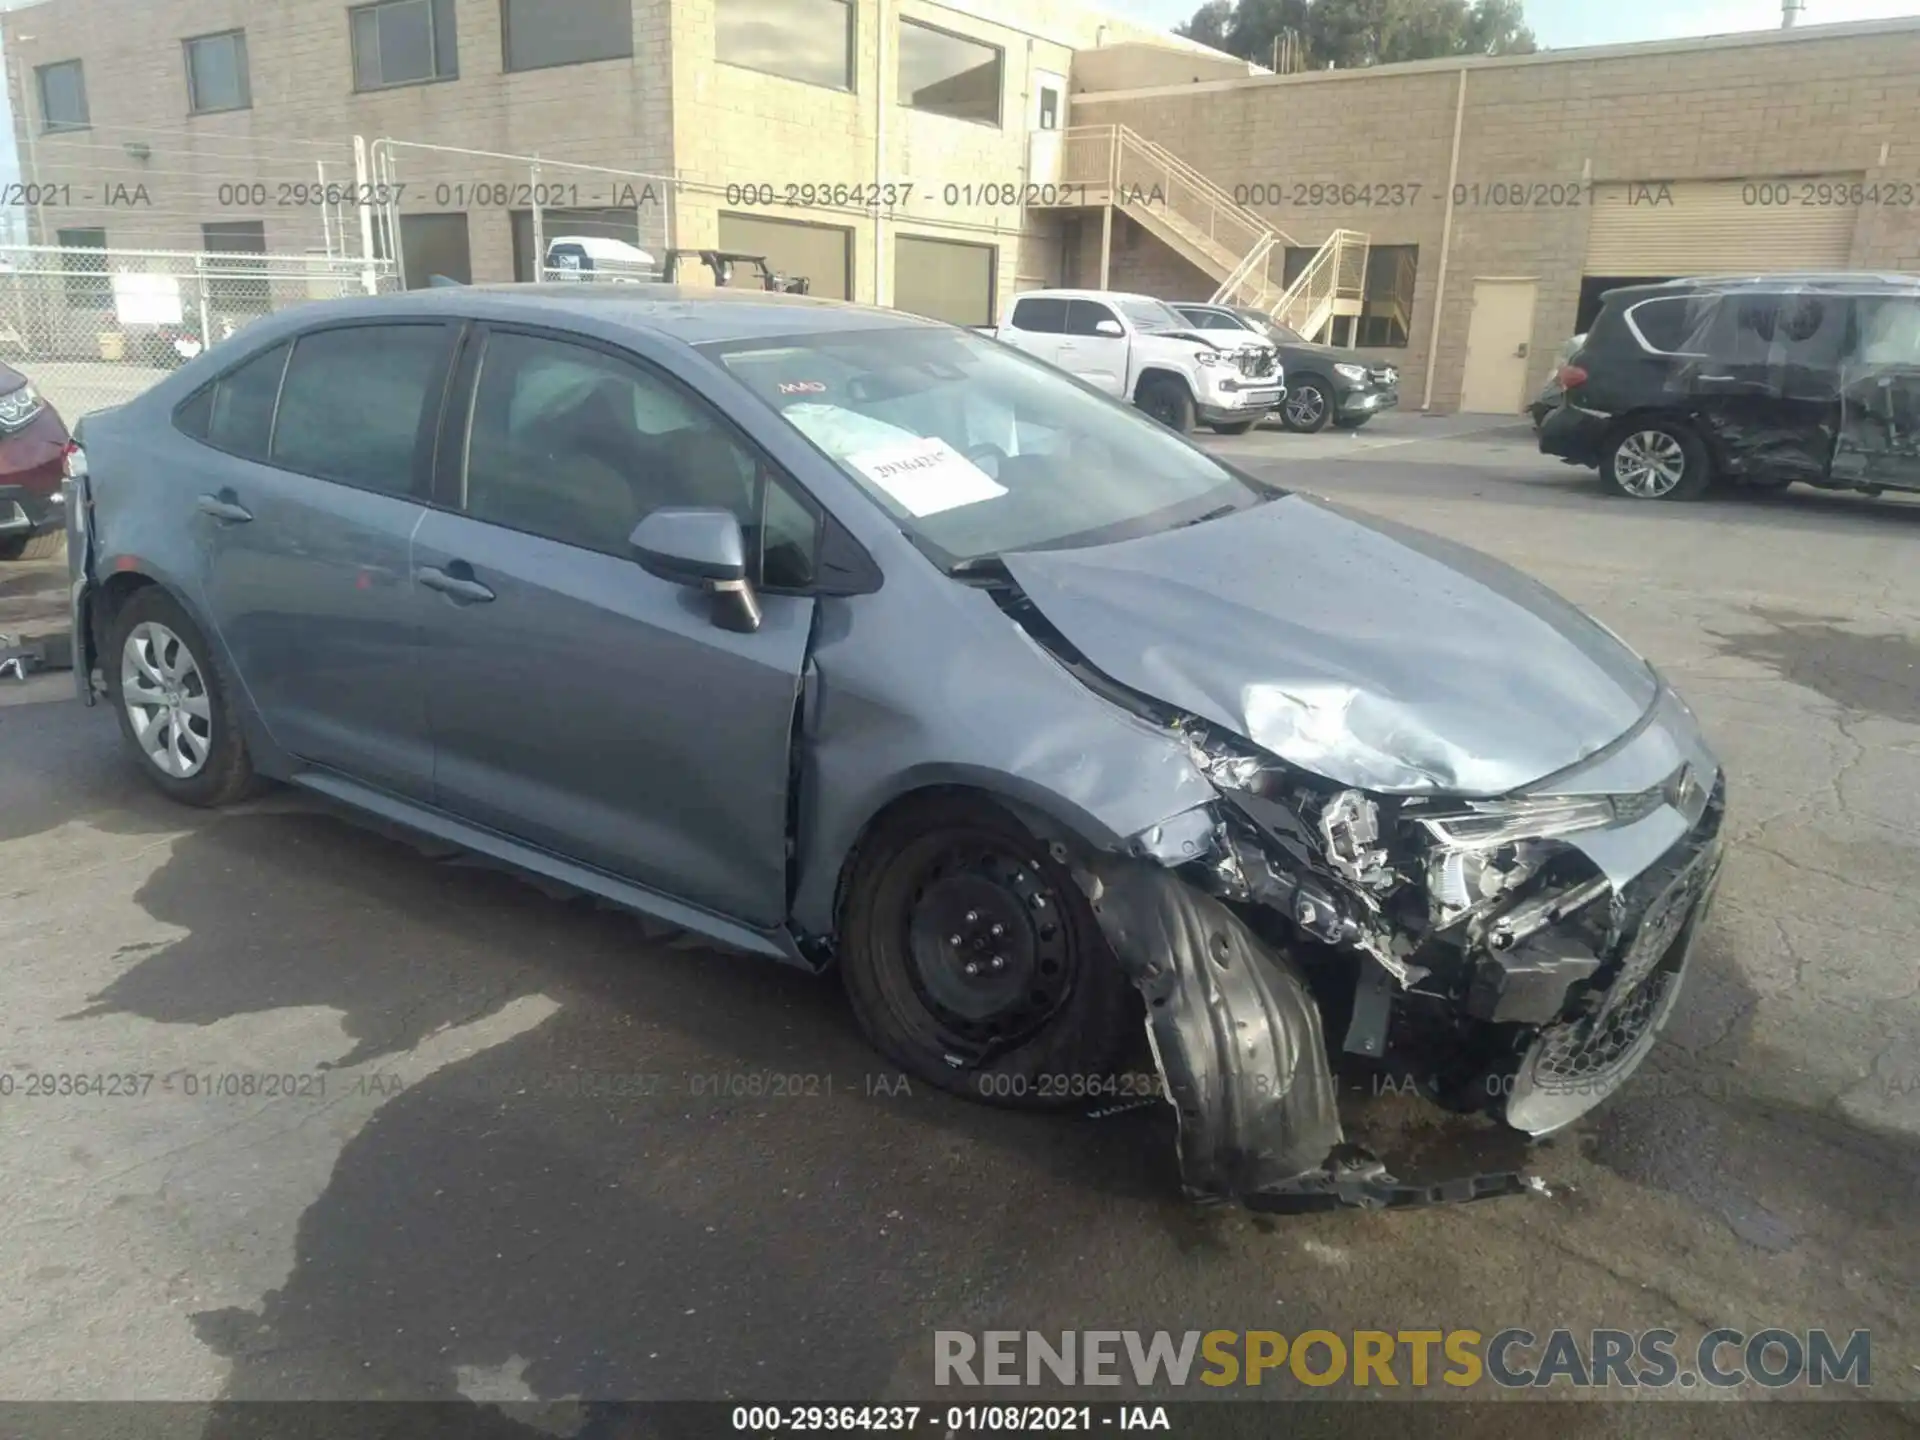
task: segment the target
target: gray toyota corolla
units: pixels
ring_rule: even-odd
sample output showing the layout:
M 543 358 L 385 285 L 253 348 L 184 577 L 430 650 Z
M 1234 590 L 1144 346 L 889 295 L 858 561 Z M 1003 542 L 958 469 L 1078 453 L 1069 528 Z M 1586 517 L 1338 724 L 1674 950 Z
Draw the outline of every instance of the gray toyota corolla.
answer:
M 1641 1062 L 1676 999 L 1720 861 L 1723 777 L 1685 703 L 1610 632 L 1524 575 L 1472 551 L 1255 480 L 1073 379 L 973 333 L 888 311 L 764 294 L 612 287 L 458 288 L 302 307 L 255 323 L 120 409 L 87 418 L 71 461 L 70 552 L 82 698 L 108 701 L 148 779 L 182 802 L 215 806 L 274 778 L 782 962 L 838 970 L 872 1043 L 912 1075 L 973 1097 L 1040 1104 L 1109 1094 L 1143 1017 L 1191 1192 L 1273 1207 L 1434 1199 L 1343 1133 L 1335 1065 L 1396 1067 L 1436 1102 L 1539 1136 L 1590 1109 Z

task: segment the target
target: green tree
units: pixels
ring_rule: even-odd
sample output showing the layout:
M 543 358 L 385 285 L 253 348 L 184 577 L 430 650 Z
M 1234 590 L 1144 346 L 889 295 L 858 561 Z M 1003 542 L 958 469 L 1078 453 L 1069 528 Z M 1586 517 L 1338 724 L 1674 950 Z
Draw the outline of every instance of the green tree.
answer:
M 1177 32 L 1262 65 L 1272 63 L 1276 37 L 1289 30 L 1298 38 L 1308 69 L 1347 68 L 1451 56 L 1531 53 L 1536 48 L 1532 33 L 1525 23 L 1521 0 L 1209 0 Z

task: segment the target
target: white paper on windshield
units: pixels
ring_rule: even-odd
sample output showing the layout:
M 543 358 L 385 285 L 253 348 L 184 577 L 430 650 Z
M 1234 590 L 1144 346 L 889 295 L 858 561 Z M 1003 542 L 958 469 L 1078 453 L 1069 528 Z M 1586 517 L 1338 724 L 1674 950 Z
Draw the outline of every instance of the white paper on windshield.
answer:
M 1008 494 L 1007 490 L 940 438 L 927 438 L 868 449 L 847 456 L 847 463 L 865 475 L 916 518 L 924 517 Z

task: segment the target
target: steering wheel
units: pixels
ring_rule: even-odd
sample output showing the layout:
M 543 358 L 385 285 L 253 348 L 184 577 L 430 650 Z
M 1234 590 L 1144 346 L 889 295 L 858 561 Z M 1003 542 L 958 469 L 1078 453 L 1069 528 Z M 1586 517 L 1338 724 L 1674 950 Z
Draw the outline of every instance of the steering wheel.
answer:
M 1001 464 L 1009 458 L 1005 451 L 991 442 L 976 442 L 965 449 L 962 453 L 967 460 L 974 463 L 991 478 L 997 478 Z

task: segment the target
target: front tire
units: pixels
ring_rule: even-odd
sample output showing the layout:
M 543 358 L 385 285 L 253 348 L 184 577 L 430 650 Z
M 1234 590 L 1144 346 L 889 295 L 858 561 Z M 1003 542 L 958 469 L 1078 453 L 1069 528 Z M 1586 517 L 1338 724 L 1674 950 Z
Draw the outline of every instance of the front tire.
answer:
M 859 1024 L 875 1048 L 913 1077 L 968 1098 L 1024 1108 L 1052 1108 L 1097 1094 L 1136 1028 L 1133 996 L 1083 894 L 1062 862 L 1015 817 L 983 795 L 945 794 L 895 810 L 861 844 L 842 904 L 839 955 L 843 983 Z
M 1253 428 L 1255 422 L 1251 420 L 1244 420 L 1231 422 L 1210 422 L 1210 428 L 1216 433 L 1221 435 L 1234 436 L 1245 434 Z
M 1316 433 L 1325 428 L 1332 414 L 1331 393 L 1325 382 L 1314 376 L 1302 378 L 1292 383 L 1281 409 L 1282 422 L 1285 428 L 1296 433 Z
M 1334 419 L 1333 424 L 1336 428 L 1344 430 L 1357 430 L 1365 426 L 1372 419 L 1371 414 L 1355 417 L 1342 417 Z
M 1185 384 L 1167 377 L 1153 377 L 1141 383 L 1136 392 L 1136 405 L 1147 415 L 1180 434 L 1189 434 L 1194 427 L 1195 411 L 1193 399 Z
M 244 798 L 260 788 L 225 683 L 212 662 L 211 648 L 192 619 L 173 597 L 157 586 L 147 586 L 130 596 L 115 616 L 101 660 L 122 732 L 143 775 L 170 799 L 198 807 L 218 807 Z
M 1601 474 L 1617 492 L 1638 500 L 1690 501 L 1701 497 L 1713 480 L 1707 448 L 1696 432 L 1681 422 L 1661 419 L 1630 422 L 1621 428 L 1610 441 L 1601 461 Z

